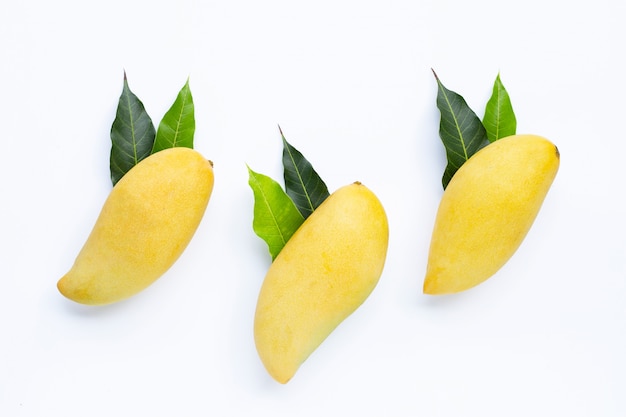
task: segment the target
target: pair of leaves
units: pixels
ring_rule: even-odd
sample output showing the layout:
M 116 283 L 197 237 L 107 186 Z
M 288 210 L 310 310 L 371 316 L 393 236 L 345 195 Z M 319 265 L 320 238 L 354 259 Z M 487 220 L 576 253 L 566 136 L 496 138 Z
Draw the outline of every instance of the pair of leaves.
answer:
M 516 134 L 516 120 L 509 96 L 498 74 L 494 83 L 492 94 L 486 105 L 484 116 L 482 122 L 467 104 L 463 97 L 455 92 L 447 89 L 433 70 L 438 85 L 437 104 L 441 114 L 439 134 L 446 150 L 447 164 L 442 179 L 444 190 L 456 172 L 472 155 L 485 146 L 501 138 Z
M 314 169 L 311 163 L 294 147 L 286 139 L 281 130 L 283 149 L 282 161 L 285 186 L 284 190 L 278 182 L 267 176 L 256 172 L 248 166 L 249 183 L 254 195 L 254 207 L 253 230 L 267 245 L 273 261 L 287 242 L 304 221 L 329 195 L 327 186 Z
M 124 80 L 122 93 L 119 100 L 115 118 L 110 133 L 112 144 L 110 159 L 111 180 L 114 185 L 133 167 L 146 157 L 161 150 L 174 147 L 184 147 L 193 148 L 193 140 L 195 128 L 194 106 L 188 80 L 178 94 L 175 101 L 163 117 L 156 132 L 152 121 L 140 99 L 133 93 L 129 87 L 126 73 L 124 73 Z

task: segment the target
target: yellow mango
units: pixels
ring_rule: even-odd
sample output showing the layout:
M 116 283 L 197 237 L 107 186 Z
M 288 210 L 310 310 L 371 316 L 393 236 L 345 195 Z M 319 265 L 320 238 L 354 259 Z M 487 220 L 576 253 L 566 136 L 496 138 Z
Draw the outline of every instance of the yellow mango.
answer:
M 104 205 L 92 231 L 69 272 L 58 281 L 57 287 L 64 296 L 79 303 L 93 305 L 110 304 L 127 298 L 146 288 L 166 272 L 180 256 L 192 238 L 203 216 L 211 194 L 214 180 L 212 163 L 204 158 L 195 150 L 180 147 L 160 151 L 142 160 L 124 175 L 113 188 Z
M 259 294 L 254 323 L 254 334 L 257 351 L 269 374 L 277 381 L 284 384 L 291 379 L 299 367 L 336 327 L 362 304 L 374 289 L 382 273 L 388 245 L 388 221 L 382 205 L 375 195 L 363 185 L 357 182 L 343 187 L 334 192 L 310 215 L 289 240 L 272 264 L 268 271 Z
M 545 138 L 533 135 L 514 135 L 491 143 L 470 157 L 454 175 L 443 194 L 435 220 L 423 289 L 424 293 L 434 295 L 460 292 L 476 286 L 495 274 L 512 256 L 525 238 L 536 217 L 559 168 L 560 156 L 557 147 Z

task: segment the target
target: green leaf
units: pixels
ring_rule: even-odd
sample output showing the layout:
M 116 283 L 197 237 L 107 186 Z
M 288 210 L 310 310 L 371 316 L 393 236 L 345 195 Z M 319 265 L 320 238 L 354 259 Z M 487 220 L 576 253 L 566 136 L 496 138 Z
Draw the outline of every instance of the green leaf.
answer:
M 112 143 L 110 158 L 110 164 L 111 178 L 114 185 L 135 165 L 151 153 L 155 137 L 155 130 L 152 121 L 146 112 L 143 104 L 129 88 L 126 73 L 124 73 L 124 79 L 123 90 L 119 100 L 115 119 L 112 125 L 110 135 Z
M 184 147 L 193 148 L 193 141 L 195 129 L 194 104 L 189 85 L 189 79 L 185 84 L 178 94 L 176 99 L 172 106 L 166 113 L 160 123 L 157 132 L 152 153 L 165 149 L 175 147 Z
M 282 158 L 284 169 L 285 190 L 305 219 L 330 195 L 326 185 L 309 162 L 296 148 L 289 144 L 279 127 L 283 143 L 283 153 Z
M 488 143 L 487 134 L 482 122 L 469 107 L 462 96 L 448 89 L 443 85 L 435 72 L 433 70 L 438 86 L 437 105 L 441 114 L 439 135 L 445 147 L 448 162 L 442 178 L 443 189 L 445 189 L 456 171 L 476 152 Z
M 516 134 L 516 119 L 508 93 L 500 79 L 500 75 L 498 74 L 494 83 L 492 95 L 487 103 L 483 120 L 483 124 L 486 130 L 490 142 L 493 142 L 501 138 Z
M 255 203 L 254 204 L 253 231 L 267 243 L 273 261 L 290 238 L 304 221 L 304 219 L 293 202 L 278 183 L 269 177 L 255 172 L 248 167 L 249 177 L 249 184 L 253 191 Z

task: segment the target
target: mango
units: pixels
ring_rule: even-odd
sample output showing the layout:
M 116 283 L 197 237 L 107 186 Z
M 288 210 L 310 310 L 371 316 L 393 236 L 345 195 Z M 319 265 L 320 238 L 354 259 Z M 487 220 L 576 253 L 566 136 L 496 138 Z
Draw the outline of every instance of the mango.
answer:
M 76 302 L 91 305 L 100 305 L 118 302 L 142 291 L 165 273 L 179 257 L 187 246 L 200 223 L 209 201 L 214 181 L 212 163 L 195 150 L 179 147 L 160 151 L 142 160 L 124 175 L 112 189 L 89 236 L 70 270 L 57 283 L 58 290 L 66 297 Z
M 456 293 L 472 288 L 494 275 L 514 254 L 526 236 L 538 213 L 558 171 L 561 156 L 556 146 L 545 138 L 534 135 L 515 135 L 494 141 L 470 157 L 459 169 L 449 183 L 440 201 L 432 235 L 423 292 L 432 295 Z
M 374 193 L 357 181 L 339 189 L 329 196 L 303 223 L 286 244 L 270 266 L 261 288 L 257 304 L 254 323 L 254 335 L 256 347 L 261 360 L 270 375 L 280 383 L 285 384 L 292 378 L 300 366 L 337 326 L 357 309 L 369 296 L 377 284 L 382 273 L 387 251 L 389 234 L 387 217 L 383 207 Z

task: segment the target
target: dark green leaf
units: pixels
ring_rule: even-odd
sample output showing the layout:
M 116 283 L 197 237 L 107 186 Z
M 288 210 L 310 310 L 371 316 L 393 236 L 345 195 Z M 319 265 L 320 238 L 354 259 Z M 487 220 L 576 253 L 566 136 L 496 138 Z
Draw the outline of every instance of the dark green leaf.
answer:
M 170 109 L 167 111 L 159 125 L 156 136 L 152 153 L 165 149 L 175 147 L 184 147 L 193 148 L 193 141 L 195 129 L 194 104 L 189 86 L 189 80 L 187 80 Z
M 305 219 L 330 195 L 326 185 L 306 158 L 294 147 L 288 143 L 283 134 L 282 130 L 280 130 L 283 143 L 283 153 L 282 158 L 284 169 L 285 190 Z
M 487 103 L 483 120 L 483 124 L 486 130 L 490 143 L 498 139 L 516 134 L 516 118 L 512 106 L 509 95 L 501 81 L 499 73 L 494 83 L 492 95 Z
M 248 167 L 249 177 L 249 184 L 253 191 L 254 197 L 254 208 L 253 229 L 257 235 L 267 243 L 273 261 L 299 226 L 303 223 L 304 219 L 293 202 L 278 183 L 269 177 L 255 172 Z
M 119 100 L 115 119 L 112 126 L 110 134 L 112 145 L 110 159 L 111 178 L 114 185 L 135 165 L 151 153 L 155 137 L 155 130 L 152 121 L 146 112 L 143 104 L 129 88 L 126 74 L 124 74 L 123 90 Z
M 458 169 L 477 151 L 489 143 L 485 129 L 481 121 L 469 107 L 462 96 L 446 88 L 433 70 L 438 86 L 437 105 L 441 113 L 439 135 L 445 147 L 448 162 L 442 178 L 442 183 L 444 189 Z

